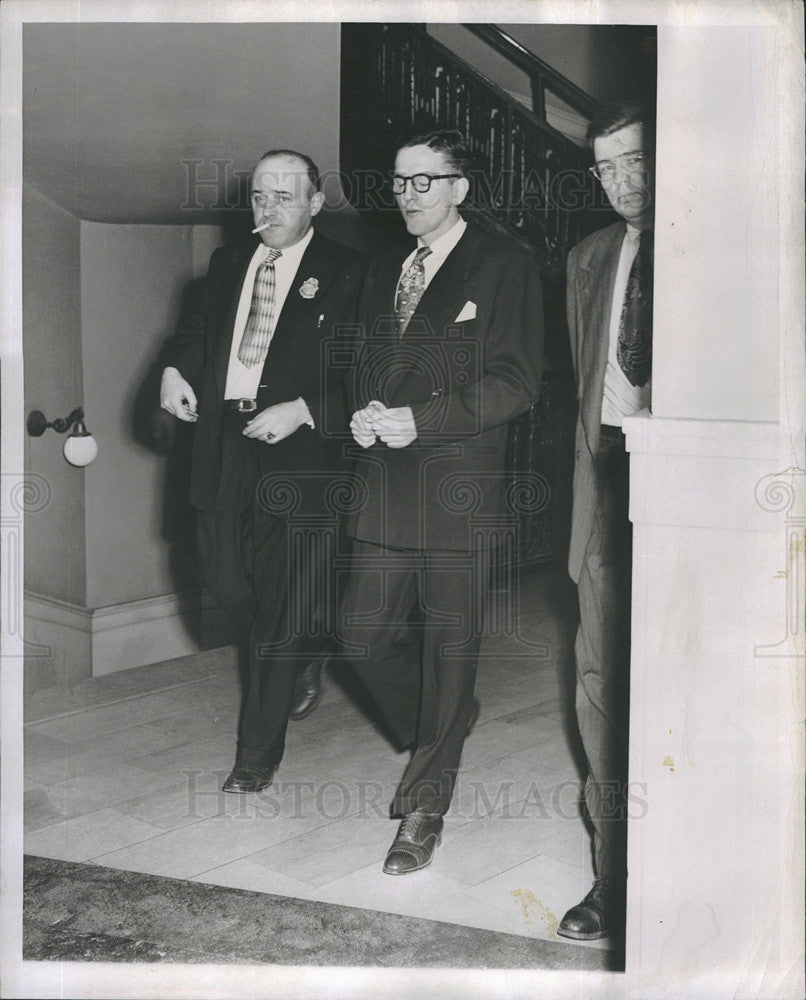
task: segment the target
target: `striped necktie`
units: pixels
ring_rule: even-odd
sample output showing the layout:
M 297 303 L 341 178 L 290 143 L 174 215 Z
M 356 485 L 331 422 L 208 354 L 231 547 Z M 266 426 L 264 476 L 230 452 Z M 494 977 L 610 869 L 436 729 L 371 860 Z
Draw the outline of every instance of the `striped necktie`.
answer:
M 395 308 L 398 336 L 402 337 L 411 318 L 419 303 L 425 288 L 425 278 L 424 259 L 433 252 L 426 246 L 421 246 L 411 263 L 401 276 L 398 286 L 395 303 Z
M 651 377 L 652 357 L 653 269 L 652 255 L 653 245 L 653 230 L 645 230 L 640 233 L 638 250 L 629 273 L 620 323 L 617 347 L 617 356 L 619 364 L 630 383 L 635 387 L 645 386 Z
M 275 290 L 275 262 L 282 254 L 281 250 L 269 249 L 264 262 L 258 267 L 255 278 L 251 305 L 238 353 L 238 358 L 246 367 L 253 367 L 264 358 L 270 342 L 274 324 Z

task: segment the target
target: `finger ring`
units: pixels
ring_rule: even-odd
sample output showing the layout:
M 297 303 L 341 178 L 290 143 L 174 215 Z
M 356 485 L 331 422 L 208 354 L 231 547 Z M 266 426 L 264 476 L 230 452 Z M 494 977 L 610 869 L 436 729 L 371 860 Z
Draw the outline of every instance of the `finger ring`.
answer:
M 265 436 L 266 440 L 271 440 L 276 436 L 271 432 L 267 432 Z

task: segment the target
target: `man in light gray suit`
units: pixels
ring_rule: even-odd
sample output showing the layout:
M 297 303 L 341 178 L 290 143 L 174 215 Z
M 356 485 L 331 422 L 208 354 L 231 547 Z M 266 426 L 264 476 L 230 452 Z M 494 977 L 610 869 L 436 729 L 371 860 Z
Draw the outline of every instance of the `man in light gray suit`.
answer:
M 567 270 L 567 312 L 579 407 L 575 444 L 574 492 L 569 572 L 579 589 L 580 625 L 576 642 L 577 684 L 577 719 L 588 763 L 585 800 L 594 831 L 595 883 L 583 900 L 566 913 L 557 930 L 561 935 L 580 940 L 603 938 L 623 928 L 626 890 L 626 815 L 632 530 L 628 515 L 628 460 L 622 427 L 623 418 L 649 406 L 651 368 L 654 130 L 646 107 L 625 102 L 606 109 L 591 122 L 587 136 L 596 160 L 592 170 L 622 220 L 584 239 L 569 255 Z

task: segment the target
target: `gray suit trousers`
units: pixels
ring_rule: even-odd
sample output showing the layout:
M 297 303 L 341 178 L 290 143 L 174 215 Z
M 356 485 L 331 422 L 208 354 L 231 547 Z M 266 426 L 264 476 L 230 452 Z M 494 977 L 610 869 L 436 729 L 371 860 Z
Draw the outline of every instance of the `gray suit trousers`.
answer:
M 610 875 L 622 881 L 626 875 L 626 795 L 628 739 L 632 530 L 628 515 L 628 458 L 622 433 L 607 434 L 605 430 L 595 459 L 596 491 L 592 530 L 584 555 L 578 586 L 581 620 L 575 646 L 577 671 L 576 706 L 578 724 L 589 767 L 584 794 L 587 811 L 594 828 L 594 858 L 596 875 Z

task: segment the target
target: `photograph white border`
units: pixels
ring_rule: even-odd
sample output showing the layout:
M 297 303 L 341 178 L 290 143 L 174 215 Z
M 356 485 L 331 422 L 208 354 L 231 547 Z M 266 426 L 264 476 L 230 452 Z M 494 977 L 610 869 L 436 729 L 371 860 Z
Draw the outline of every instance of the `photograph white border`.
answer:
M 758 31 L 759 48 L 750 55 L 757 63 L 740 71 L 764 73 L 766 121 L 758 120 L 759 130 L 774 124 L 774 162 L 759 179 L 759 197 L 773 198 L 769 170 L 777 192 L 776 212 L 768 221 L 766 252 L 776 253 L 778 314 L 772 320 L 780 345 L 780 407 L 776 443 L 778 466 L 768 470 L 804 469 L 803 247 L 803 13 L 800 3 L 717 0 L 578 2 L 539 0 L 535 2 L 324 3 L 310 4 L 243 2 L 46 2 L 7 0 L 0 7 L 2 276 L 2 436 L 3 570 L 0 752 L 2 756 L 2 980 L 0 991 L 6 997 L 212 997 L 343 998 L 538 997 L 720 998 L 735 994 L 736 963 L 759 963 L 759 954 L 725 955 L 725 967 L 715 967 L 707 982 L 690 977 L 692 955 L 702 943 L 697 926 L 668 937 L 669 946 L 630 948 L 630 940 L 655 941 L 655 932 L 640 925 L 652 908 L 630 908 L 626 973 L 541 972 L 537 971 L 203 966 L 21 962 L 22 800 L 22 638 L 9 629 L 9 612 L 21 608 L 22 562 L 10 565 L 8 538 L 19 528 L 9 524 L 9 491 L 23 475 L 24 429 L 21 280 L 22 120 L 22 24 L 35 21 L 255 21 L 382 20 L 656 24 L 658 28 L 658 204 L 673 215 L 684 199 L 686 215 L 715 217 L 714 195 L 707 182 L 694 191 L 686 187 L 687 167 L 702 154 L 687 139 L 685 113 L 680 114 L 681 95 L 691 93 L 690 80 L 669 77 L 667 57 L 671 51 L 686 55 L 678 63 L 696 74 L 699 45 L 714 24 Z M 769 793 L 768 808 L 792 821 L 791 840 L 767 845 L 785 866 L 786 886 L 742 882 L 740 901 L 779 910 L 780 924 L 757 941 L 757 950 L 769 955 L 770 968 L 790 970 L 767 978 L 748 971 L 742 996 L 797 998 L 803 993 L 803 665 L 796 657 L 791 665 L 791 690 L 776 717 L 765 720 L 772 740 L 784 734 L 776 783 Z M 719 829 L 691 830 L 699 821 L 652 801 L 654 817 L 685 843 L 698 835 L 719 844 Z M 686 867 L 672 850 L 669 860 L 680 891 L 681 907 L 669 923 L 686 913 L 685 900 L 693 884 L 708 874 Z M 720 193 L 716 214 L 733 224 L 734 201 Z M 744 150 L 733 147 L 725 153 L 741 161 Z M 721 86 L 723 82 L 702 78 L 699 87 Z M 749 273 L 757 263 L 747 254 L 742 261 Z M 721 846 L 728 857 L 739 848 L 728 842 Z M 764 892 L 783 894 L 765 903 Z M 687 289 L 677 289 L 685 306 Z M 645 849 L 645 861 L 657 863 Z

